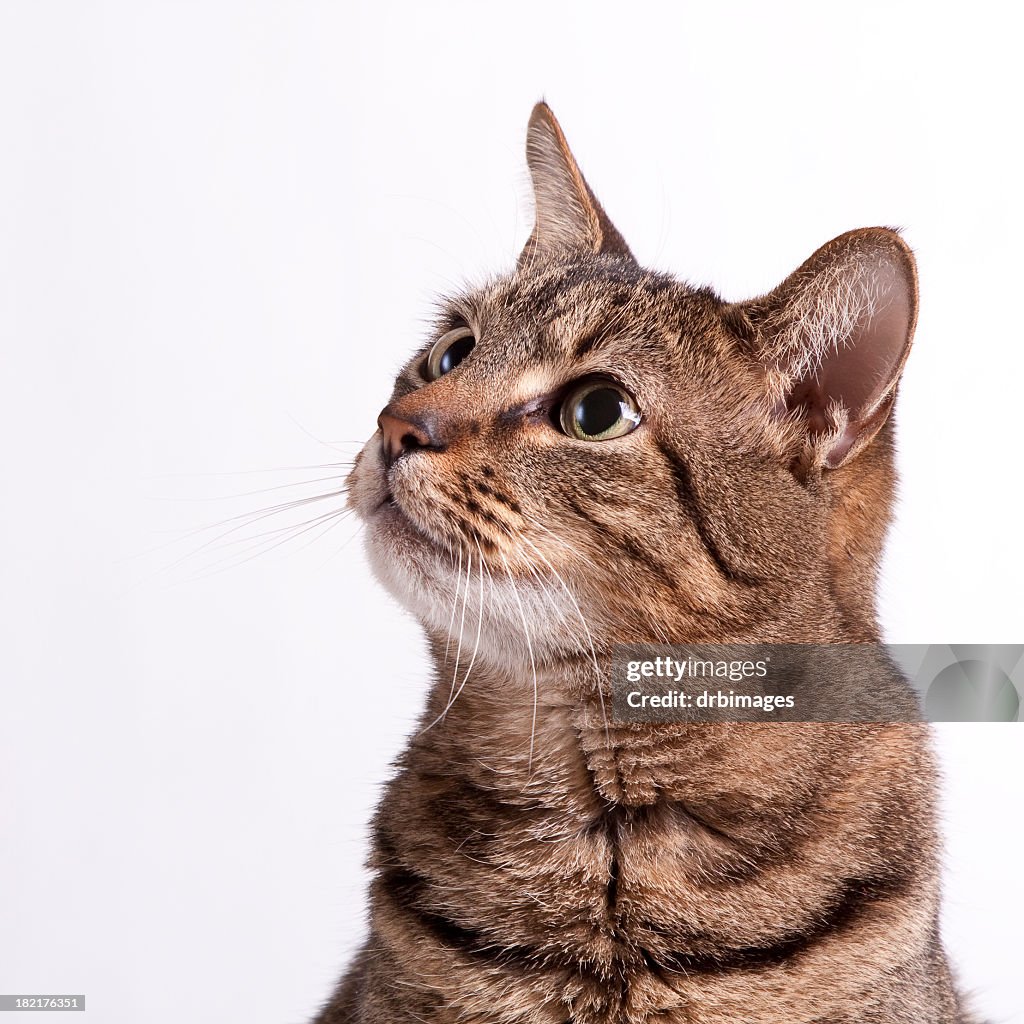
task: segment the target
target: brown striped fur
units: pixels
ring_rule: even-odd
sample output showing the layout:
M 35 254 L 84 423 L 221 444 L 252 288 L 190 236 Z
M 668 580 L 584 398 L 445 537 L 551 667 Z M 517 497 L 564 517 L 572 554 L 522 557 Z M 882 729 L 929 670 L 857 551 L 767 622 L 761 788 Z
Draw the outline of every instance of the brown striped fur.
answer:
M 539 104 L 531 120 L 527 146 L 537 202 L 536 225 L 515 272 L 446 302 L 430 342 L 455 324 L 471 326 L 477 346 L 454 371 L 430 382 L 422 374 L 427 345 L 400 374 L 379 431 L 362 451 L 350 482 L 352 504 L 367 523 L 371 559 L 378 577 L 420 621 L 430 640 L 436 677 L 421 727 L 401 758 L 376 815 L 367 942 L 318 1019 L 321 1024 L 726 1024 L 966 1022 L 939 939 L 934 767 L 926 727 L 906 724 L 616 724 L 608 721 L 605 667 L 613 644 L 632 641 L 858 641 L 878 639 L 873 590 L 895 482 L 890 408 L 915 325 L 916 285 L 913 257 L 894 231 L 854 231 L 826 245 L 772 294 L 739 304 L 639 267 L 585 182 L 549 109 Z M 598 443 L 574 440 L 558 430 L 553 413 L 568 384 L 590 374 L 610 374 L 636 398 L 643 422 L 626 436 Z

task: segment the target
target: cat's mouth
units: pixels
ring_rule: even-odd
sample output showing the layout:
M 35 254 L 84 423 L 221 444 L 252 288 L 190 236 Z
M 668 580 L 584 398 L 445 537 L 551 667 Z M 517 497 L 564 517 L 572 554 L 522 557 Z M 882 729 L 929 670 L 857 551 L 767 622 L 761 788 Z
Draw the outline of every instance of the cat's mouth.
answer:
M 374 510 L 374 515 L 388 514 L 393 513 L 408 521 L 410 526 L 413 525 L 402 509 L 392 490 L 388 487 L 381 499 Z
M 432 549 L 439 550 L 442 546 L 441 541 L 426 530 L 410 515 L 406 511 L 389 486 L 374 512 L 374 517 L 389 530 L 393 530 L 414 541 L 426 544 Z
M 391 553 L 390 557 L 405 555 L 415 557 L 417 548 L 423 554 L 450 554 L 452 544 L 456 540 L 448 533 L 442 506 L 423 477 L 405 464 L 387 466 L 379 448 L 380 432 L 368 444 L 369 454 L 378 456 L 359 460 L 350 476 L 350 503 L 370 529 L 370 537 L 376 536 Z

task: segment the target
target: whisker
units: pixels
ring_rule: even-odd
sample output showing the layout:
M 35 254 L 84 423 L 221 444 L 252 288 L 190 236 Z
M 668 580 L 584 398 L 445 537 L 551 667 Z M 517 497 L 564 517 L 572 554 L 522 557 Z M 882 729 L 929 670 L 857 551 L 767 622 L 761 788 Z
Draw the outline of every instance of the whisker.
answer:
M 573 545 L 562 537 L 555 533 L 538 520 L 523 513 L 523 518 L 532 526 L 543 531 L 556 543 L 579 558 L 596 571 L 602 572 L 606 571 L 606 567 L 599 564 L 589 555 Z
M 296 481 L 269 487 L 223 495 L 218 495 L 206 497 L 177 497 L 169 496 L 151 499 L 157 501 L 180 502 L 203 502 L 224 501 L 270 493 L 281 490 L 310 486 L 319 483 L 339 480 L 339 474 L 333 475 L 314 478 L 308 480 Z
M 174 479 L 194 479 L 209 477 L 220 477 L 241 476 L 285 472 L 295 472 L 313 470 L 322 470 L 354 465 L 354 460 L 345 460 L 335 463 L 263 468 L 250 470 L 219 472 L 178 473 L 167 473 L 155 475 L 145 478 L 151 480 Z
M 325 522 L 344 518 L 352 512 L 347 509 L 337 509 L 323 514 L 305 522 L 291 526 L 288 535 L 268 544 L 265 539 L 260 541 L 241 552 L 235 552 L 211 563 L 200 573 L 181 582 L 190 582 L 206 578 L 247 563 L 297 539 Z
M 281 504 L 259 513 L 248 513 L 228 519 L 215 526 L 221 526 L 234 521 L 234 526 L 213 537 L 169 563 L 162 566 L 153 572 L 153 577 L 163 575 L 215 545 L 226 537 L 265 519 L 315 502 L 342 495 L 344 491 L 340 490 Z M 204 527 L 187 534 L 183 537 L 174 539 L 150 549 L 150 552 L 162 550 L 170 545 L 182 542 L 196 535 L 206 532 L 213 527 Z M 253 539 L 242 537 L 242 541 Z
M 148 549 L 141 554 L 149 554 L 175 544 L 183 542 L 193 537 L 232 523 L 238 524 L 206 542 L 194 551 L 165 568 L 172 568 L 191 555 L 199 552 L 223 537 L 254 523 L 270 517 L 314 502 L 344 495 L 347 489 L 343 487 L 336 490 L 293 500 L 250 512 L 242 513 L 208 525 L 189 531 L 182 535 Z
M 344 522 L 354 514 L 354 510 L 346 508 L 338 511 L 335 516 L 327 518 L 323 524 L 323 528 L 305 543 L 296 549 L 296 553 L 303 551 L 319 541 L 338 525 Z
M 465 628 L 465 620 L 468 602 L 472 568 L 472 554 L 467 552 L 466 584 L 463 599 L 458 642 L 450 691 L 449 708 L 451 704 L 451 695 L 455 690 L 461 658 Z M 448 708 L 442 714 L 443 718 Z
M 536 581 L 544 599 L 558 616 L 561 622 L 568 623 L 563 611 L 552 595 L 550 584 L 543 578 L 523 547 L 520 542 L 528 539 L 524 537 L 513 534 L 511 530 L 505 527 L 506 532 L 516 550 L 517 554 Z
M 483 608 L 484 558 L 482 551 L 479 547 L 479 543 L 475 541 L 480 555 L 479 564 L 480 588 L 477 632 L 472 656 L 461 683 L 457 690 L 453 690 L 450 694 L 448 702 L 440 714 L 423 731 L 424 733 L 446 717 L 448 712 L 454 704 L 465 687 L 475 663 L 479 649 L 482 634 Z M 467 575 L 467 594 L 469 585 L 469 580 Z
M 524 514 L 524 519 L 534 527 L 543 531 L 551 537 L 554 542 L 573 552 L 582 559 L 596 571 L 606 572 L 608 567 L 600 565 L 592 558 L 560 537 L 538 521 Z M 649 619 L 648 624 L 664 644 L 671 644 L 671 639 L 661 624 Z
M 450 648 L 452 633 L 458 605 L 459 592 L 461 584 L 462 556 L 461 546 L 458 550 L 458 567 L 456 570 L 456 585 L 451 614 L 448 628 L 445 649 L 445 657 L 447 658 Z
M 513 596 L 519 609 L 522 620 L 525 638 L 530 658 L 533 684 L 533 706 L 528 767 L 528 772 L 532 774 L 532 767 L 538 706 L 538 689 L 536 665 L 524 607 L 518 593 L 513 575 L 508 562 L 503 553 L 499 552 L 504 563 L 511 586 Z
M 594 670 L 606 740 L 610 744 L 610 729 L 603 689 L 604 679 L 600 669 L 592 633 L 575 595 L 561 575 L 542 551 L 524 534 L 515 535 L 505 524 L 499 524 L 504 527 L 507 534 L 519 548 L 523 561 L 540 584 L 542 593 L 559 615 L 561 621 L 567 622 L 560 608 L 555 605 L 548 588 L 543 582 L 537 570 L 530 559 L 525 556 L 521 545 L 524 541 L 543 561 L 572 603 L 586 635 Z M 527 522 L 542 528 L 556 541 L 562 540 L 541 524 L 536 522 L 530 517 L 524 516 Z M 565 546 L 571 550 L 575 549 L 565 541 Z M 577 552 L 582 557 L 587 558 L 581 552 Z
M 354 532 L 347 538 L 329 555 L 320 564 L 319 569 L 323 569 L 347 547 L 354 540 L 362 533 L 366 525 L 365 520 L 360 520 Z
M 289 523 L 285 525 L 253 534 L 227 540 L 219 544 L 214 544 L 211 548 L 211 552 L 223 550 L 236 545 L 246 545 L 258 541 L 262 538 L 273 537 L 287 532 L 334 514 L 335 511 L 350 514 L 355 511 L 346 507 L 326 513 L 311 520 L 305 520 L 299 523 Z M 198 549 L 193 553 L 198 553 Z
M 361 442 L 328 442 L 316 436 L 304 426 L 291 414 L 287 413 L 288 416 L 297 427 L 310 438 L 323 446 L 344 454 L 337 446 L 339 444 L 348 444 L 350 445 L 361 444 Z
M 592 633 L 575 596 L 563 578 L 540 549 L 526 536 L 519 538 L 530 546 L 545 563 L 572 602 L 586 635 L 592 658 L 606 739 L 610 746 L 610 729 L 604 695 L 604 680 L 599 665 Z

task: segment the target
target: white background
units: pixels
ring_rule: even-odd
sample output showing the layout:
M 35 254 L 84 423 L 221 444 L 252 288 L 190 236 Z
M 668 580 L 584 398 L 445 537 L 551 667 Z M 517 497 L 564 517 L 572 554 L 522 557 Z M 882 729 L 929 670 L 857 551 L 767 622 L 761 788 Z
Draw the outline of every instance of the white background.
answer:
M 364 823 L 422 697 L 426 675 L 418 633 L 370 580 L 350 521 L 259 553 L 285 534 L 259 534 L 339 507 L 336 497 L 284 517 L 187 532 L 335 484 L 301 484 L 340 471 L 293 468 L 343 461 L 372 430 L 395 369 L 417 343 L 435 291 L 509 266 L 528 232 L 522 147 L 527 115 L 541 94 L 553 104 L 593 186 L 641 260 L 741 298 L 769 288 L 827 238 L 858 225 L 900 224 L 920 259 L 923 311 L 899 406 L 903 499 L 887 558 L 882 604 L 889 639 L 918 642 L 1022 641 L 1019 396 L 1024 360 L 1020 326 L 1019 32 L 1004 20 L 1005 4 L 398 4 L 63 2 L 3 0 L 0 4 L 0 522 L 0 992 L 86 992 L 92 1022 L 301 1022 L 325 996 L 362 931 Z M 1021 987 L 1024 734 L 1019 726 L 944 726 L 938 736 L 946 767 L 947 941 L 967 986 L 994 1021 L 1024 1021 Z M 295 483 L 299 486 L 231 499 L 224 495 Z

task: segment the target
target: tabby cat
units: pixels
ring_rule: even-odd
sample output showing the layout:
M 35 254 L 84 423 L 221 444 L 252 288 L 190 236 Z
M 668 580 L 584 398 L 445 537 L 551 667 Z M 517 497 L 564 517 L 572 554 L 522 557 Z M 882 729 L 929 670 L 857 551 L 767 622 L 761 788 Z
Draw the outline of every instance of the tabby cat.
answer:
M 624 724 L 609 720 L 607 670 L 613 645 L 631 642 L 859 642 L 879 639 L 873 592 L 894 489 L 892 408 L 917 317 L 916 271 L 912 252 L 893 230 L 867 227 L 834 238 L 768 295 L 738 304 L 639 266 L 584 179 L 549 107 L 540 103 L 528 123 L 527 156 L 535 194 L 536 224 L 513 273 L 445 301 L 428 343 L 405 366 L 350 479 L 350 502 L 366 525 L 371 562 L 380 581 L 419 619 L 430 641 L 435 679 L 421 726 L 402 756 L 375 818 L 368 940 L 317 1020 L 322 1024 L 751 1024 L 967 1022 L 940 940 L 935 770 L 926 726 L 918 724 Z

